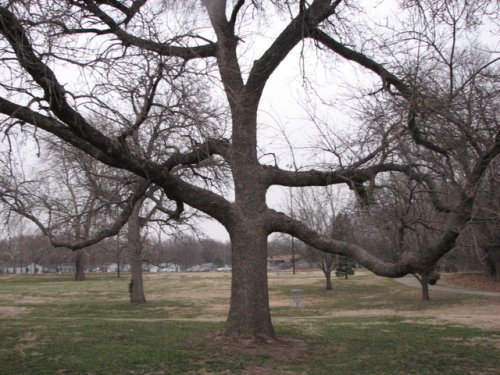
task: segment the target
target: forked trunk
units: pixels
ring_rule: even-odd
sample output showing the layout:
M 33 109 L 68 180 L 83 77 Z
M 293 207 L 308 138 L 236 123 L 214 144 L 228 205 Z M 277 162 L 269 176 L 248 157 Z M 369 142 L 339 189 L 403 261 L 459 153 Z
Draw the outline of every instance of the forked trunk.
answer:
M 142 247 L 140 235 L 141 230 L 140 219 L 140 212 L 141 204 L 138 203 L 134 208 L 128 222 L 127 244 L 128 254 L 131 266 L 131 280 L 129 285 L 130 299 L 130 303 L 141 304 L 146 303 L 143 284 L 142 269 Z
M 267 233 L 247 223 L 247 225 L 240 224 L 238 228 L 231 234 L 232 252 L 232 279 L 230 309 L 225 326 L 225 335 L 259 341 L 266 341 L 275 339 L 275 334 L 272 324 L 269 305 L 267 270 Z
M 75 252 L 75 281 L 84 281 L 85 279 L 84 266 L 85 266 L 84 261 L 84 254 L 82 250 L 80 250 Z

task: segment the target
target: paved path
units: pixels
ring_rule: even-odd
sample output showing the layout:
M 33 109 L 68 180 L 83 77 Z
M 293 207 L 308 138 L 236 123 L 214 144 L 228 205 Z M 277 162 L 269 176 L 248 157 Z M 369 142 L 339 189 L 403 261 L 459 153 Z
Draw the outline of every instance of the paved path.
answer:
M 464 289 L 447 287 L 435 286 L 430 285 L 429 287 L 431 291 L 439 291 L 455 293 L 468 294 L 484 296 L 500 297 L 500 292 L 493 292 Z M 416 278 L 412 276 L 406 276 L 406 277 L 394 279 L 397 282 L 407 286 L 412 287 L 421 288 L 420 284 Z

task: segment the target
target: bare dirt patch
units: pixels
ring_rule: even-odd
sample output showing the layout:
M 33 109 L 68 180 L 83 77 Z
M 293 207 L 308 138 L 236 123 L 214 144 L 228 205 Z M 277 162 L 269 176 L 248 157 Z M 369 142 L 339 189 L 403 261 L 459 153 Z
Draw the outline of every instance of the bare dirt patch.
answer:
M 225 336 L 210 334 L 210 338 L 221 352 L 237 357 L 242 354 L 249 355 L 256 357 L 263 356 L 267 357 L 276 362 L 289 362 L 304 359 L 307 357 L 308 344 L 305 340 L 289 338 L 269 341 L 270 342 L 262 341 L 245 340 L 234 338 L 229 338 Z M 261 366 L 251 366 L 244 369 L 241 373 L 246 375 L 263 374 L 297 374 L 297 372 L 289 371 Z
M 236 370 L 227 369 L 215 371 L 203 367 L 211 366 L 212 355 L 208 353 L 206 358 L 195 363 L 203 368 L 194 372 L 189 372 L 190 375 L 231 375 L 235 374 L 244 375 L 298 375 L 305 374 L 305 372 L 292 371 L 283 366 L 283 363 L 294 363 L 292 362 L 307 360 L 308 356 L 308 345 L 305 340 L 288 338 L 286 339 L 254 341 L 255 340 L 247 340 L 225 336 L 222 332 L 205 334 L 197 337 L 186 339 L 196 346 L 199 341 L 210 342 L 212 346 L 212 351 L 217 354 L 217 362 L 227 363 L 229 367 L 236 367 Z M 262 358 L 262 362 L 250 363 L 243 365 L 239 364 L 241 356 L 245 357 Z
M 305 357 L 308 345 L 304 340 L 287 338 L 273 341 L 269 343 L 256 343 L 252 341 L 232 340 L 224 345 L 232 345 L 233 349 L 235 348 L 248 354 L 249 353 L 256 355 L 267 355 L 278 361 L 295 360 L 300 359 Z

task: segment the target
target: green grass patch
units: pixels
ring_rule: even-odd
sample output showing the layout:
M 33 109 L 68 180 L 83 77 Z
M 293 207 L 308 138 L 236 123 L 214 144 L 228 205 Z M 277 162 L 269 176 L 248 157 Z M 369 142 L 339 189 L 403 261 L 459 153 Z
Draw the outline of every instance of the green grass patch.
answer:
M 499 372 L 498 363 L 500 356 L 500 331 L 456 324 L 437 320 L 431 313 L 487 305 L 498 306 L 496 299 L 434 292 L 430 303 L 420 302 L 418 289 L 413 289 L 364 273 L 347 280 L 334 280 L 334 291 L 324 291 L 324 282 L 319 273 L 270 275 L 270 291 L 276 330 L 282 341 L 264 346 L 234 344 L 218 338 L 215 334 L 221 330 L 228 301 L 227 296 L 230 280 L 228 274 L 172 274 L 144 275 L 148 304 L 132 306 L 128 301 L 128 277 L 117 278 L 106 274 L 90 275 L 85 282 L 75 282 L 69 277 L 59 275 L 0 277 L 0 374 L 218 374 L 260 373 L 272 374 L 494 374 Z M 302 308 L 292 308 L 291 289 L 302 288 Z
M 320 324 L 321 334 L 311 338 L 310 374 L 317 374 L 468 374 L 478 372 L 494 374 L 497 370 L 499 350 L 488 343 L 489 333 L 480 330 L 447 325 L 439 326 L 406 323 L 400 318 L 387 318 L 338 319 Z
M 50 322 L 40 319 L 31 319 L 11 323 L 9 327 L 1 330 L 4 346 L 12 350 L 2 350 L 0 357 L 0 373 L 5 374 L 54 374 L 59 373 L 84 374 L 94 373 L 101 374 L 148 373 L 156 371 L 169 371 L 165 373 L 180 374 L 197 369 L 196 362 L 201 362 L 209 348 L 207 343 L 204 351 L 202 347 L 193 352 L 187 344 L 186 338 L 202 334 L 217 329 L 217 325 L 204 323 L 183 323 L 164 321 L 142 321 L 106 319 L 61 319 Z

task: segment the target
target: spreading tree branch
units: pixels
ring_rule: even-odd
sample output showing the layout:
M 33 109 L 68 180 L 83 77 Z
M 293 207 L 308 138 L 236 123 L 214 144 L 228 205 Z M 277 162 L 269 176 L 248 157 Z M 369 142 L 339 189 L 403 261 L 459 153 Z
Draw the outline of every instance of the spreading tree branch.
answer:
M 415 100 L 419 94 L 413 90 L 400 79 L 386 69 L 380 64 L 375 61 L 364 54 L 354 50 L 337 41 L 329 35 L 317 28 L 312 30 L 309 36 L 337 54 L 350 61 L 353 61 L 378 75 L 382 80 L 384 87 L 394 86 L 403 97 L 407 100 L 410 105 L 407 124 L 409 130 L 416 144 L 421 145 L 444 156 L 448 157 L 448 151 L 435 143 L 425 138 L 417 125 L 416 116 L 417 118 L 416 109 L 412 107 Z

